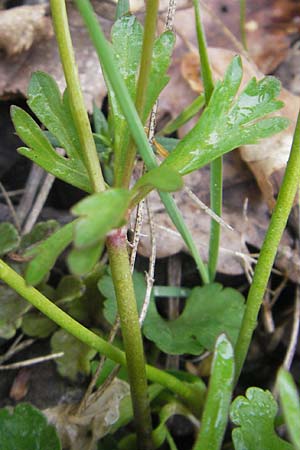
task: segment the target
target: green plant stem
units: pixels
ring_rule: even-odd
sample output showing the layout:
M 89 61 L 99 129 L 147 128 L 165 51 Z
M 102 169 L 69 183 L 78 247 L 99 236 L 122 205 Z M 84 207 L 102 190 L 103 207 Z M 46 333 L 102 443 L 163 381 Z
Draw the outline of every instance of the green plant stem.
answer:
M 152 427 L 149 400 L 147 393 L 147 384 L 143 346 L 134 289 L 132 279 L 127 249 L 127 241 L 126 230 L 122 229 L 115 230 L 117 231 L 112 231 L 107 239 L 107 245 L 111 270 L 117 302 L 127 363 L 127 367 L 130 386 L 133 409 L 136 424 L 137 442 L 138 440 L 140 450 L 153 449 L 152 436 Z
M 2 260 L 0 258 L 0 278 L 15 291 L 40 311 L 53 321 L 82 342 L 119 364 L 126 367 L 126 358 L 124 352 L 110 344 L 75 320 L 61 309 L 36 289 L 33 287 L 26 285 L 25 280 Z M 146 371 L 147 377 L 150 381 L 155 382 L 171 390 L 182 398 L 188 404 L 196 410 L 203 402 L 206 388 L 203 382 L 200 396 L 195 396 L 195 390 L 189 385 L 179 380 L 170 374 L 154 367 L 146 365 Z
M 246 358 L 251 339 L 257 323 L 257 319 L 272 268 L 280 241 L 288 219 L 289 214 L 293 204 L 299 183 L 300 167 L 300 115 L 299 113 L 293 141 L 292 148 L 281 187 L 279 193 L 274 211 L 263 243 L 255 270 L 252 283 L 248 295 L 245 313 L 243 319 L 235 350 L 236 358 L 236 381 L 237 381 Z
M 83 96 L 80 86 L 79 77 L 74 55 L 70 33 L 68 23 L 66 7 L 64 0 L 51 0 L 51 5 L 52 19 L 54 27 L 64 73 L 70 98 L 71 107 L 73 118 L 75 122 L 81 145 L 83 154 L 83 158 L 87 169 L 94 192 L 100 192 L 105 190 L 105 185 L 93 137 L 89 120 L 84 103 Z
M 247 50 L 247 39 L 245 26 L 246 20 L 246 0 L 240 0 L 240 31 L 242 43 L 245 50 Z
M 99 58 L 113 89 L 121 107 L 123 113 L 127 120 L 130 131 L 148 170 L 157 167 L 156 159 L 146 137 L 144 129 L 124 82 L 119 73 L 118 69 L 112 56 L 104 35 L 92 8 L 89 0 L 75 0 L 78 8 L 84 20 Z M 171 219 L 183 238 L 186 244 L 195 260 L 198 269 L 204 283 L 209 283 L 209 278 L 207 270 L 201 258 L 191 235 L 171 195 L 166 193 L 160 193 L 161 198 L 166 208 Z
M 198 113 L 205 103 L 205 98 L 203 94 L 201 94 L 189 105 L 174 119 L 167 123 L 163 129 L 159 131 L 158 135 L 162 136 L 174 133 L 180 127 L 186 123 Z
M 144 27 L 143 41 L 141 59 L 139 75 L 137 85 L 136 99 L 135 104 L 138 115 L 143 121 L 143 114 L 145 106 L 147 89 L 150 76 L 153 50 L 154 43 L 158 10 L 159 4 L 159 0 L 148 0 L 146 3 L 146 13 Z M 133 139 L 130 139 L 127 151 L 126 158 L 123 170 L 123 178 L 121 183 L 123 187 L 129 187 L 134 163 L 136 155 L 136 145 Z
M 208 56 L 205 34 L 200 13 L 199 0 L 193 0 L 195 12 L 196 26 L 198 45 L 199 53 L 201 64 L 201 68 L 206 104 L 208 104 L 214 89 L 214 85 L 213 78 Z M 222 171 L 222 157 L 221 157 L 211 162 L 210 167 L 210 207 L 214 213 L 221 217 L 222 213 L 222 186 L 223 182 Z M 217 267 L 220 241 L 221 225 L 213 219 L 211 219 L 208 265 L 208 270 L 211 283 L 215 277 Z

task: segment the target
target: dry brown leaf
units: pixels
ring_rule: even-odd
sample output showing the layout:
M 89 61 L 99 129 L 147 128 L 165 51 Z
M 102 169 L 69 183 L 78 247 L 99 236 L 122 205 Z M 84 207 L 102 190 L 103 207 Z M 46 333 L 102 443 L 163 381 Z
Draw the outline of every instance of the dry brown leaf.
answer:
M 119 412 L 120 402 L 125 396 L 129 395 L 129 384 L 116 378 L 104 391 L 102 395 L 95 401 L 90 403 L 88 407 L 79 415 L 75 415 L 78 408 L 78 404 L 63 404 L 43 410 L 49 422 L 55 426 L 61 441 L 62 447 L 71 450 L 97 450 L 97 441 L 107 434 L 112 426 L 119 418 Z
M 49 39 L 35 42 L 29 50 L 13 56 L 7 55 L 0 59 L 0 97 L 7 98 L 20 94 L 26 96 L 27 88 L 32 72 L 39 70 L 46 72 L 53 76 L 56 80 L 61 90 L 65 89 L 65 82 L 62 69 L 59 58 L 57 46 L 54 36 Z M 100 106 L 107 92 L 97 57 L 84 26 L 81 17 L 72 4 L 68 4 L 68 13 L 69 21 L 80 78 L 87 108 L 91 113 L 93 100 Z M 104 30 L 108 35 L 112 22 L 99 15 L 99 19 Z M 97 7 L 100 15 L 104 11 L 100 3 Z M 17 8 L 13 8 L 8 11 L 12 11 Z
M 28 51 L 34 43 L 40 42 L 53 36 L 53 31 L 50 17 L 45 15 L 48 9 L 46 5 L 33 5 L 31 6 L 22 6 L 0 11 L 0 49 L 4 51 L 9 56 L 13 56 L 24 51 Z

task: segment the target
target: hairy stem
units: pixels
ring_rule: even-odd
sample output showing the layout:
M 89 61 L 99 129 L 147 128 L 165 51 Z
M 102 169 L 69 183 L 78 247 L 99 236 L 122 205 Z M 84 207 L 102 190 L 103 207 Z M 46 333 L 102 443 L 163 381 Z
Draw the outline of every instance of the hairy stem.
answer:
M 255 270 L 252 283 L 249 292 L 247 300 L 246 308 L 237 342 L 235 351 L 236 357 L 236 380 L 238 379 L 246 357 L 253 333 L 256 327 L 258 314 L 261 306 L 277 251 L 280 241 L 288 219 L 289 214 L 293 204 L 299 183 L 300 167 L 300 113 L 298 117 L 292 148 L 281 187 L 279 193 L 274 211 L 261 249 L 258 261 Z
M 70 98 L 71 108 L 73 117 L 79 137 L 85 163 L 94 192 L 100 192 L 105 190 L 105 185 L 97 153 L 87 112 L 85 107 L 78 74 L 68 23 L 66 7 L 64 0 L 51 0 L 51 6 L 52 18 L 64 73 Z
M 151 436 L 152 432 L 152 428 L 149 401 L 147 393 L 147 385 L 143 345 L 132 279 L 127 248 L 127 239 L 126 230 L 121 229 L 112 232 L 107 239 L 107 246 L 109 255 L 110 265 L 116 295 L 119 314 L 126 357 L 129 381 L 131 390 L 131 395 L 136 426 L 137 438 L 140 450 L 152 449 L 153 447 Z

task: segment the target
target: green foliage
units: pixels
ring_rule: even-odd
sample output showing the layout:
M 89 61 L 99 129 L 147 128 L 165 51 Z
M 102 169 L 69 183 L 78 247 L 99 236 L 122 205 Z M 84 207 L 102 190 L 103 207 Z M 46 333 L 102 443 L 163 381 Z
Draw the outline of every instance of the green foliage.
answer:
M 50 75 L 42 72 L 34 72 L 31 78 L 28 90 L 28 104 L 30 108 L 38 118 L 45 126 L 48 130 L 57 140 L 62 148 L 64 148 L 69 158 L 78 164 L 78 169 L 84 171 L 83 158 L 78 137 L 71 113 L 68 99 L 67 90 L 62 99 L 62 97 L 56 82 Z
M 16 331 L 20 326 L 22 322 L 22 317 L 24 313 L 30 309 L 30 304 L 27 302 L 14 291 L 5 285 L 0 285 L 0 338 L 10 339 L 15 335 Z
M 86 288 L 83 280 L 75 276 L 67 275 L 62 278 L 59 283 L 56 290 L 56 302 L 60 305 L 70 302 L 77 298 L 81 297 L 84 293 Z
M 291 374 L 285 370 L 281 368 L 278 375 L 277 380 L 280 398 L 281 403 L 284 415 L 290 438 L 293 443 L 295 450 L 300 450 L 300 407 L 299 394 L 295 383 Z
M 91 192 L 91 188 L 87 173 L 80 166 L 80 161 L 74 159 L 66 158 L 57 153 L 46 136 L 30 115 L 18 107 L 12 106 L 11 111 L 11 115 L 16 131 L 19 136 L 28 147 L 21 147 L 18 149 L 19 153 L 35 162 L 37 164 L 56 177 L 87 192 Z
M 169 77 L 166 73 L 170 65 L 171 60 L 171 56 L 175 42 L 175 37 L 174 33 L 170 31 L 166 31 L 159 36 L 154 43 L 151 69 L 149 82 L 147 90 L 145 109 L 142 119 L 143 123 L 147 118 L 160 93 L 168 83 Z
M 11 224 L 7 222 L 4 222 L 0 224 L 0 255 L 3 255 L 11 251 L 15 250 L 18 246 L 20 242 L 20 238 L 18 232 L 15 227 Z
M 68 245 L 72 242 L 73 236 L 73 229 L 74 223 L 72 222 L 64 226 L 54 233 L 47 239 L 26 252 L 26 256 L 33 258 L 26 268 L 25 277 L 27 283 L 31 285 L 38 285 L 48 273 L 54 265 L 57 258 Z
M 157 311 L 154 302 L 151 302 L 145 322 L 143 330 L 146 337 L 154 342 L 162 350 L 166 353 L 173 354 L 181 354 L 185 353 L 196 354 L 200 354 L 206 349 L 213 350 L 216 338 L 221 332 L 226 332 L 233 344 L 236 342 L 244 310 L 244 297 L 237 291 L 230 288 L 224 288 L 219 284 L 216 283 L 202 287 L 197 287 L 192 290 L 190 296 L 186 299 L 185 308 L 179 317 L 172 321 L 168 321 L 162 318 Z
M 88 375 L 90 372 L 90 360 L 96 355 L 96 351 L 83 343 L 62 329 L 60 329 L 54 333 L 51 339 L 51 347 L 54 352 L 64 352 L 64 356 L 56 360 L 58 371 L 62 376 L 67 377 L 73 381 L 75 381 L 79 372 Z
M 21 403 L 15 407 L 13 411 L 9 408 L 4 408 L 0 410 L 0 434 L 1 450 L 61 450 L 61 446 L 54 426 L 48 424 L 47 420 L 42 413 L 31 405 Z
M 72 273 L 76 275 L 85 275 L 92 271 L 95 266 L 99 260 L 105 243 L 101 240 L 98 244 L 91 247 L 78 249 L 73 248 L 69 254 L 67 259 L 69 268 Z
M 230 288 L 224 288 L 219 284 L 213 284 L 194 288 L 186 301 L 184 310 L 178 318 L 172 321 L 168 321 L 162 318 L 156 308 L 153 296 L 150 303 L 146 318 L 143 325 L 143 332 L 146 337 L 153 342 L 163 351 L 170 354 L 181 354 L 185 353 L 200 354 L 206 349 L 213 350 L 216 338 L 221 332 L 226 332 L 234 345 L 236 341 L 244 310 L 244 297 L 237 291 Z M 98 285 L 100 291 L 106 299 L 104 307 L 104 315 L 110 323 L 114 322 L 116 315 L 116 302 L 112 279 L 107 275 L 100 279 Z M 134 272 L 133 279 L 138 308 L 141 310 L 146 290 L 146 284 L 142 274 Z
M 274 422 L 278 407 L 275 400 L 269 391 L 265 391 L 259 388 L 249 388 L 246 393 L 246 397 L 240 396 L 233 401 L 230 414 L 232 422 L 238 427 L 233 430 L 232 434 L 235 450 L 293 450 L 292 445 L 280 438 L 276 433 L 274 429 Z
M 32 312 L 28 312 L 23 316 L 21 328 L 23 333 L 29 336 L 37 338 L 45 338 L 49 336 L 57 329 L 57 325 L 52 321 L 46 317 L 42 314 L 36 311 Z
M 241 57 L 235 57 L 227 69 L 224 80 L 217 83 L 214 90 L 209 103 L 195 126 L 180 142 L 176 148 L 163 163 L 166 167 L 171 167 L 184 175 L 201 167 L 228 152 L 242 145 L 257 143 L 259 139 L 270 136 L 288 127 L 289 121 L 281 117 L 262 118 L 268 114 L 279 109 L 284 105 L 281 101 L 276 100 L 280 90 L 280 82 L 273 77 L 266 77 L 259 81 L 252 79 L 240 95 L 236 98 L 242 77 Z
M 46 239 L 59 229 L 59 223 L 55 220 L 47 220 L 49 221 L 40 222 L 35 225 L 30 232 L 26 234 L 21 237 L 20 250 L 24 251 L 28 248 Z
M 137 181 L 132 190 L 133 200 L 136 196 L 139 199 L 145 197 L 146 194 L 153 189 L 157 189 L 164 192 L 170 192 L 180 190 L 183 186 L 183 181 L 181 175 L 177 172 L 169 168 L 165 168 L 162 166 L 160 166 L 151 170 L 145 174 Z M 135 199 L 134 203 L 137 201 Z
M 217 339 L 215 346 L 214 356 L 212 364 L 211 375 L 204 410 L 202 417 L 200 431 L 195 445 L 194 450 L 220 450 L 227 424 L 234 379 L 234 353 L 233 348 L 230 342 L 227 338 L 225 334 L 221 334 Z
M 74 230 L 74 239 L 75 247 L 79 249 L 93 246 L 100 243 L 111 229 L 120 227 L 126 223 L 125 216 L 129 206 L 130 200 L 130 192 L 124 189 L 119 189 L 110 189 L 101 193 L 94 194 L 84 199 L 75 205 L 72 209 L 73 214 L 80 216 L 75 225 Z
M 136 91 L 136 84 L 140 62 L 143 37 L 143 28 L 134 16 L 128 15 L 123 15 L 114 24 L 111 31 L 112 49 L 117 66 L 124 81 L 132 100 L 135 101 Z M 142 118 L 142 122 L 144 123 L 160 92 L 166 85 L 169 79 L 166 72 L 170 64 L 170 58 L 174 44 L 175 38 L 173 32 L 167 31 L 158 37 L 154 44 L 153 54 L 149 84 L 146 94 L 146 102 L 144 112 Z M 110 123 L 112 124 L 114 140 L 113 144 L 115 156 L 115 174 L 117 181 L 124 167 L 130 136 L 127 121 L 122 112 L 122 108 L 117 100 L 109 82 L 107 82 L 111 108 Z

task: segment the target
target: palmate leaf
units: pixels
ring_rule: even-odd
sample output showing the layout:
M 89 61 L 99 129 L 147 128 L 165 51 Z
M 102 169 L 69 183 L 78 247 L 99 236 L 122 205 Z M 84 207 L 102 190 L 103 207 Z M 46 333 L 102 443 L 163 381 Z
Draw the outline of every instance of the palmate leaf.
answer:
M 200 354 L 206 349 L 213 350 L 217 336 L 224 331 L 234 345 L 235 344 L 239 330 L 244 310 L 244 298 L 238 291 L 228 288 L 224 288 L 219 283 L 194 288 L 186 301 L 185 309 L 177 319 L 170 321 L 163 319 L 157 311 L 153 295 L 149 307 L 143 326 L 143 334 L 157 345 L 163 352 L 171 354 Z M 117 311 L 115 294 L 112 280 L 110 276 L 106 275 L 99 280 L 98 287 L 103 296 L 107 298 L 104 307 L 105 318 L 112 324 L 115 319 Z M 141 310 L 145 296 L 146 286 L 144 276 L 140 273 L 134 271 L 133 280 L 138 310 Z
M 284 104 L 276 99 L 280 89 L 280 82 L 273 77 L 266 77 L 259 81 L 252 79 L 239 96 L 235 98 L 242 79 L 242 65 L 240 56 L 236 56 L 232 61 L 227 70 L 223 81 L 217 83 L 209 103 L 196 125 L 180 142 L 170 155 L 164 160 L 163 165 L 177 170 L 184 175 L 197 169 L 228 152 L 242 145 L 253 144 L 262 138 L 270 136 L 285 129 L 289 123 L 287 119 L 280 117 L 263 118 L 268 114 L 281 108 Z
M 215 283 L 206 286 L 194 288 L 186 301 L 184 310 L 177 319 L 170 321 L 163 319 L 158 313 L 154 302 L 151 302 L 144 324 L 143 331 L 146 337 L 153 342 L 163 351 L 170 354 L 181 354 L 185 353 L 196 354 L 200 354 L 206 349 L 213 350 L 216 338 L 220 333 L 225 332 L 233 344 L 235 344 L 240 327 L 244 311 L 244 297 L 237 291 L 230 288 L 223 288 L 219 283 Z
M 293 446 L 279 437 L 274 430 L 274 422 L 278 407 L 275 400 L 270 392 L 254 387 L 247 389 L 245 397 L 241 396 L 237 397 L 232 404 L 230 414 L 232 422 L 238 427 L 233 430 L 232 434 L 235 450 L 293 450 Z

